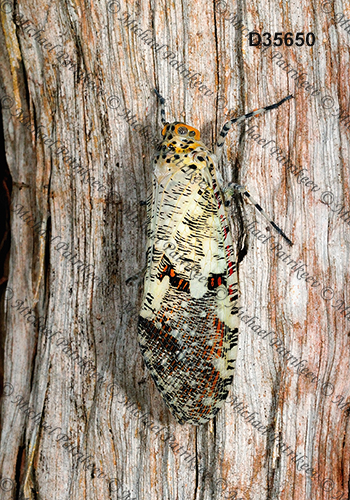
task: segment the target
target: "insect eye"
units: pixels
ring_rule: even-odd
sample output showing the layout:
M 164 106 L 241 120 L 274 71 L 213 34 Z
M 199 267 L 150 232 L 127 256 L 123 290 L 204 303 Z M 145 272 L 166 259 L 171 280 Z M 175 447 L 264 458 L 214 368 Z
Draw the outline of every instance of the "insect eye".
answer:
M 178 134 L 184 135 L 187 134 L 188 130 L 187 128 L 183 127 L 179 127 L 178 130 Z
M 195 137 L 195 130 L 194 132 L 193 130 L 189 132 L 189 136 L 193 137 L 194 135 Z

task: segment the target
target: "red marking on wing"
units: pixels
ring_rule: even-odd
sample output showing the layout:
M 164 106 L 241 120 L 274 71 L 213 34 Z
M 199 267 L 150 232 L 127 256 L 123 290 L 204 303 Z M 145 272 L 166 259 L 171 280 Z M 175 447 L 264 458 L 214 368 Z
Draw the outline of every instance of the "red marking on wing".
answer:
M 232 255 L 234 255 L 234 253 L 233 249 L 231 245 L 227 245 L 225 248 L 226 250 L 226 254 L 228 257 Z
M 229 261 L 228 264 L 228 270 L 230 275 L 232 275 L 234 272 L 233 266 L 234 268 L 234 263 L 231 261 Z

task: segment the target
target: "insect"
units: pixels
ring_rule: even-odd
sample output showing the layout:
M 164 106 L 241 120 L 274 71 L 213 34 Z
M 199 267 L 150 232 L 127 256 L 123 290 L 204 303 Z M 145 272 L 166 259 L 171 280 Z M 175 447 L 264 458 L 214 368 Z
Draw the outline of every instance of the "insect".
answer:
M 252 198 L 243 186 L 230 183 L 225 190 L 217 168 L 226 136 L 232 124 L 278 107 L 293 96 L 288 96 L 276 104 L 257 110 L 227 122 L 222 129 L 214 154 L 200 140 L 200 131 L 182 122 L 167 123 L 165 119 L 165 99 L 155 91 L 160 101 L 163 139 L 153 157 L 152 191 L 147 200 L 147 233 L 146 272 L 144 280 L 144 291 L 138 325 L 138 339 L 145 363 L 166 404 L 178 422 L 199 425 L 214 417 L 225 402 L 233 377 L 237 352 L 239 319 L 238 314 L 239 290 L 236 252 L 230 233 L 226 208 L 235 190 L 244 194 L 268 220 L 284 239 L 291 245 L 291 241 Z

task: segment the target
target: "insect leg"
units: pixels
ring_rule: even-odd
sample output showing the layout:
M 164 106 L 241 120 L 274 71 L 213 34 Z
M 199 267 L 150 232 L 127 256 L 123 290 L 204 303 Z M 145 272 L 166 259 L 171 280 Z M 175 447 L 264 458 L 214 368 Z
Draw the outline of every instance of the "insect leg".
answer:
M 225 123 L 221 131 L 215 150 L 215 154 L 219 162 L 222 152 L 222 146 L 224 145 L 225 139 L 233 123 L 239 123 L 244 120 L 259 114 L 262 114 L 278 107 L 288 100 L 294 97 L 289 95 L 276 104 L 270 105 L 260 109 L 251 112 L 229 121 Z
M 272 220 L 266 213 L 258 203 L 252 198 L 250 194 L 244 186 L 238 184 L 232 183 L 228 183 L 228 187 L 225 191 L 225 196 L 232 196 L 233 192 L 236 191 L 246 196 L 249 200 L 255 207 L 268 221 L 274 228 L 287 242 L 291 247 L 293 244 L 291 241 L 285 234 Z M 225 204 L 227 205 L 230 203 L 228 202 Z
M 166 122 L 165 115 L 165 100 L 159 93 L 155 88 L 154 91 L 156 94 L 160 102 L 161 106 L 161 121 L 163 125 L 164 126 L 168 124 L 168 122 Z

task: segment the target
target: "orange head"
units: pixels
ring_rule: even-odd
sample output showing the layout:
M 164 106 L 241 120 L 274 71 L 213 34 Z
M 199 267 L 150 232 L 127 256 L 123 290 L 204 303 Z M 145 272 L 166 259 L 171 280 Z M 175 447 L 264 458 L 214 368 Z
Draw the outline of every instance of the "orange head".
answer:
M 167 124 L 163 129 L 162 132 L 164 139 L 171 139 L 175 137 L 182 139 L 184 138 L 188 139 L 199 140 L 200 138 L 200 132 L 196 129 L 181 122 L 175 122 Z

